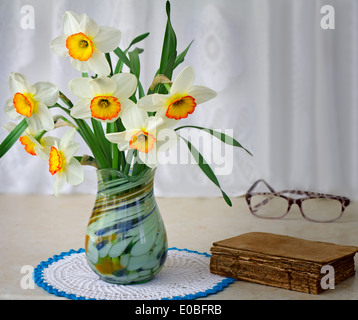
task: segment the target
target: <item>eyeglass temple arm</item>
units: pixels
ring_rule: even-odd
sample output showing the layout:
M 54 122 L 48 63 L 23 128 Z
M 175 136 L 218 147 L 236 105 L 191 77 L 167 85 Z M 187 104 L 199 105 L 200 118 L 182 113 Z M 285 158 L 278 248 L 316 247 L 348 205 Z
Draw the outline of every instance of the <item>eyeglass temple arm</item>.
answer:
M 262 179 L 260 179 L 256 181 L 250 188 L 247 193 L 251 193 L 260 182 L 264 183 L 266 186 L 270 191 L 270 192 L 275 193 L 274 189 L 264 180 Z
M 330 198 L 337 199 L 342 201 L 347 205 L 349 205 L 350 201 L 349 197 L 331 195 L 331 194 L 320 193 L 311 191 L 292 190 L 281 190 L 283 191 L 279 191 L 278 194 L 290 193 L 291 194 L 305 195 L 308 197 L 315 197 L 320 198 L 318 197 L 325 198 Z

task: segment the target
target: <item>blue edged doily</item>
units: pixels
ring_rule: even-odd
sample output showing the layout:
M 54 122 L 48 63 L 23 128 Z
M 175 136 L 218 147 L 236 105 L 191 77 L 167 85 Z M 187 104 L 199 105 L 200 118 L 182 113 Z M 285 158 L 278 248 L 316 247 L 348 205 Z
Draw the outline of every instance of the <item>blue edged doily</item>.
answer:
M 127 285 L 120 285 L 108 283 L 101 280 L 90 268 L 87 264 L 84 249 L 72 250 L 54 256 L 46 261 L 41 262 L 34 270 L 34 280 L 37 285 L 52 294 L 70 299 L 79 300 L 85 300 L 89 299 L 100 300 L 182 300 L 195 299 L 217 293 L 235 281 L 235 279 L 223 277 L 210 273 L 209 267 L 210 259 L 210 255 L 206 253 L 202 253 L 185 249 L 169 248 L 166 262 L 160 273 L 152 280 L 143 284 Z

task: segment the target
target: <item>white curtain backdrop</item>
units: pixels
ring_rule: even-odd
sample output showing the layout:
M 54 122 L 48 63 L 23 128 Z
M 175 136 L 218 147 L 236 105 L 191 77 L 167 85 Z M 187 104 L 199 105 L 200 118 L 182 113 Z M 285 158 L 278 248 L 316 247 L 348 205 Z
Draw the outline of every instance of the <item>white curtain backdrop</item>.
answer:
M 214 149 L 217 157 L 226 153 L 226 162 L 212 160 L 222 187 L 231 197 L 243 194 L 257 178 L 263 178 L 277 189 L 292 188 L 347 195 L 356 200 L 358 193 L 358 94 L 358 0 L 172 0 L 172 23 L 177 35 L 179 53 L 194 39 L 185 61 L 175 72 L 174 77 L 184 66 L 193 65 L 196 72 L 196 83 L 207 86 L 217 91 L 218 95 L 214 100 L 199 106 L 192 116 L 184 120 L 182 124 L 191 124 L 216 129 L 232 129 L 234 137 L 254 154 L 252 158 L 241 149 L 218 149 L 214 139 L 207 135 L 200 149 Z M 8 74 L 14 70 L 27 75 L 31 82 L 48 81 L 55 83 L 66 95 L 75 100 L 68 90 L 68 82 L 80 74 L 70 66 L 69 60 L 56 56 L 49 48 L 49 42 L 62 33 L 61 24 L 63 13 L 67 10 L 87 14 L 100 24 L 118 28 L 123 34 L 120 46 L 125 49 L 134 37 L 149 31 L 151 36 L 137 45 L 145 50 L 141 55 L 141 79 L 146 91 L 158 67 L 166 20 L 165 0 L 58 0 L 0 0 L 0 75 L 0 97 L 2 106 L 10 96 Z M 0 160 L 0 193 L 52 193 L 53 177 L 49 174 L 47 163 L 25 153 L 19 142 Z M 156 178 L 156 192 L 158 196 L 219 196 L 220 193 L 195 164 L 163 164 L 158 167 Z M 94 193 L 96 189 L 96 173 L 92 167 L 85 167 L 85 182 L 78 186 L 65 186 L 62 193 Z M 331 5 L 335 10 L 335 29 L 324 30 L 320 26 L 322 5 Z M 33 6 L 35 15 L 35 29 L 23 29 L 21 8 L 26 5 Z M 0 126 L 9 121 L 2 108 L 0 112 Z M 219 168 L 230 168 L 232 158 L 233 170 L 229 174 Z M 87 147 L 82 143 L 80 152 L 89 153 Z M 6 131 L 0 130 L 0 141 L 6 137 Z M 183 145 L 178 146 L 181 152 L 187 152 Z M 60 136 L 63 132 L 62 128 L 55 133 Z

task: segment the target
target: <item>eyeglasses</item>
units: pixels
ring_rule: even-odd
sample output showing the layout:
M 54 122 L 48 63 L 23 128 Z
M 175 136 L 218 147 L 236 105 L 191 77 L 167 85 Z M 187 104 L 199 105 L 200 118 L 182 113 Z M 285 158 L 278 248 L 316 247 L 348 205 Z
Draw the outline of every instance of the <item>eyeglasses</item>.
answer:
M 305 191 L 293 190 L 285 190 L 277 192 L 266 182 L 262 179 L 255 182 L 247 192 L 245 196 L 247 203 L 252 214 L 260 218 L 275 219 L 283 218 L 289 211 L 293 204 L 297 204 L 303 217 L 309 221 L 318 222 L 332 222 L 338 219 L 342 216 L 345 209 L 350 203 L 350 199 L 346 197 Z M 262 183 L 267 187 L 270 192 L 254 192 L 254 190 L 260 183 Z M 295 195 L 295 198 L 286 196 L 285 194 Z

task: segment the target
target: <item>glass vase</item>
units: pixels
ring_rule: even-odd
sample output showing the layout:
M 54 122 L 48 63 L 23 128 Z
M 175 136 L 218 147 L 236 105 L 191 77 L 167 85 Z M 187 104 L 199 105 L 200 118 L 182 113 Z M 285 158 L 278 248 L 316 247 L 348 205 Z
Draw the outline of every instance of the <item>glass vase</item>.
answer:
M 85 244 L 86 258 L 91 269 L 105 281 L 118 284 L 131 284 L 147 282 L 153 278 L 162 268 L 166 259 L 167 251 L 167 239 L 165 227 L 155 199 L 153 185 L 155 170 L 151 170 L 139 178 L 132 178 L 128 180 L 121 172 L 114 169 L 99 169 L 97 173 L 98 183 L 96 200 L 88 223 Z

